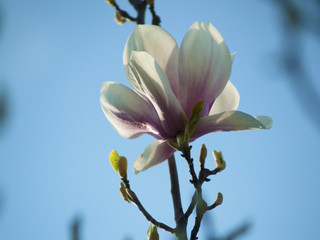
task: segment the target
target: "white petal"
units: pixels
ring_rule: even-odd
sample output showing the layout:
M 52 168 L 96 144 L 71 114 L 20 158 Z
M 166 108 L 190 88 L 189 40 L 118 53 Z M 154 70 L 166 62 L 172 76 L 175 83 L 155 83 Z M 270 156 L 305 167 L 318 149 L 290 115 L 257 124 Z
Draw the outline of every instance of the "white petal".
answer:
M 201 118 L 192 138 L 193 140 L 201 136 L 211 132 L 224 131 L 238 131 L 245 130 L 264 129 L 268 129 L 269 126 L 266 126 L 261 122 L 259 116 L 258 118 L 239 111 L 227 111 L 222 113 Z M 266 117 L 262 120 L 265 122 L 266 118 L 271 119 Z
M 155 111 L 151 105 L 146 102 L 136 93 L 130 89 L 120 84 L 112 82 L 105 82 L 101 89 L 100 101 L 103 112 L 114 128 L 120 135 L 126 138 L 135 138 L 145 133 L 148 133 L 157 138 L 159 138 L 166 135 Z
M 177 132 L 182 130 L 184 127 L 183 121 L 180 115 L 183 111 L 181 106 L 171 88 L 166 75 L 151 55 L 145 52 L 132 52 L 130 60 L 128 64 L 128 78 L 136 91 L 145 99 L 150 101 L 154 107 L 165 129 L 170 136 L 175 136 Z
M 232 110 L 236 110 L 238 108 L 240 97 L 238 92 L 234 85 L 229 81 L 228 81 L 227 85 L 219 96 L 215 101 L 210 110 L 209 115 L 212 115 L 226 111 Z
M 167 159 L 172 156 L 172 155 L 175 151 L 173 148 L 168 145 L 166 141 L 156 140 L 146 147 L 143 152 L 135 161 L 133 165 L 134 170 L 136 174 L 147 169 L 159 164 Z
M 196 102 L 203 100 L 206 102 L 203 112 L 203 115 L 207 115 L 213 102 L 221 93 L 228 81 L 231 70 L 231 63 L 232 61 L 230 53 L 223 39 L 220 34 L 210 23 L 196 22 L 189 29 L 182 42 L 179 54 L 179 87 L 180 89 L 179 98 L 183 108 L 189 118 L 193 107 Z
M 123 55 L 123 62 L 126 68 L 130 58 L 132 51 L 144 51 L 150 54 L 156 61 L 161 67 L 166 74 L 169 80 L 171 86 L 174 92 L 178 94 L 178 61 L 179 49 L 177 44 L 173 37 L 162 28 L 158 26 L 150 25 L 138 25 L 128 38 Z

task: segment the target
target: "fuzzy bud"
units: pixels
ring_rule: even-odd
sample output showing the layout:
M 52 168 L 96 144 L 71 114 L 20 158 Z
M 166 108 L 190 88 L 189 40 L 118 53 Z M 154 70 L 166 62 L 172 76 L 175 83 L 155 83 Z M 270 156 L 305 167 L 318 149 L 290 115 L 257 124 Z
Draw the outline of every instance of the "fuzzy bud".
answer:
M 217 198 L 214 204 L 216 206 L 217 206 L 221 205 L 223 201 L 223 197 L 222 193 L 219 192 L 217 195 Z
M 120 183 L 120 187 L 119 191 L 121 196 L 122 196 L 123 200 L 129 203 L 130 203 L 130 201 L 127 194 L 125 186 L 123 182 Z
M 201 167 L 204 167 L 206 156 L 207 158 L 207 149 L 205 145 L 206 144 L 202 144 L 202 146 L 200 152 L 199 160 Z
M 119 171 L 119 173 L 120 177 L 126 179 L 127 177 L 127 159 L 125 157 L 121 156 L 118 163 Z
M 223 158 L 222 153 L 221 151 L 218 152 L 214 150 L 213 153 L 215 160 L 216 166 L 219 170 L 219 172 L 225 169 L 226 165 L 226 164 Z
M 150 225 L 148 228 L 147 232 L 148 240 L 159 240 L 159 235 L 157 231 L 157 227 L 155 226 Z

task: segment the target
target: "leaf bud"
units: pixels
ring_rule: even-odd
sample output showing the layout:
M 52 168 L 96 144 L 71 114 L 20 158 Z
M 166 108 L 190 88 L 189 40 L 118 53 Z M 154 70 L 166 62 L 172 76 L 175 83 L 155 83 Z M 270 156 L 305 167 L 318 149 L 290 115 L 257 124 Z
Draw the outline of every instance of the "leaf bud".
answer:
M 109 160 L 111 164 L 111 165 L 116 172 L 120 171 L 119 170 L 119 160 L 120 158 L 116 150 L 114 150 L 110 153 L 109 158 Z
M 127 159 L 125 157 L 121 156 L 118 163 L 119 173 L 120 177 L 126 179 L 127 177 Z
M 216 201 L 215 201 L 214 205 L 217 206 L 221 205 L 223 201 L 223 197 L 222 193 L 218 192 Z
M 150 225 L 148 228 L 147 232 L 148 240 L 159 240 L 159 235 L 157 231 L 157 227 L 155 226 Z
M 219 172 L 225 169 L 226 165 L 226 164 L 223 158 L 222 153 L 221 151 L 218 152 L 214 150 L 213 153 L 215 160 L 216 166 L 219 170 Z
M 201 167 L 204 167 L 206 156 L 207 158 L 207 149 L 205 145 L 206 144 L 202 144 L 202 146 L 200 152 L 199 160 Z
M 121 182 L 120 185 L 120 189 L 119 189 L 121 197 L 122 195 L 123 200 L 129 203 L 130 203 L 130 201 L 127 194 L 125 186 L 123 182 Z

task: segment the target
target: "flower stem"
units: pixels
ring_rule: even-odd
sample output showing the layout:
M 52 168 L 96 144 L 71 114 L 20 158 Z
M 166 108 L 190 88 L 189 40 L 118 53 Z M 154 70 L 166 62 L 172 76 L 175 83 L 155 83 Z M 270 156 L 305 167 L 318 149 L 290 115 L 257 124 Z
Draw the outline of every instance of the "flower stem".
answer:
M 184 216 L 184 213 L 182 208 L 180 190 L 178 176 L 176 164 L 175 159 L 173 154 L 168 160 L 169 171 L 170 175 L 171 185 L 171 193 L 173 202 L 176 227 L 175 236 L 180 240 L 187 240 L 186 225 L 187 227 L 187 220 Z

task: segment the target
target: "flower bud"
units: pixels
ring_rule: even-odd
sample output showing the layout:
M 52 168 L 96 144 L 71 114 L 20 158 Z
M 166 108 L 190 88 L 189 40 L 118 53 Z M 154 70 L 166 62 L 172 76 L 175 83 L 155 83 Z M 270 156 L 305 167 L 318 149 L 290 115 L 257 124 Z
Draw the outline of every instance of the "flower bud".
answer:
M 207 210 L 211 210 L 218 206 L 222 204 L 223 200 L 223 196 L 220 192 L 217 194 L 217 198 L 215 202 L 213 203 L 215 204 L 213 204 L 207 208 Z
M 120 158 L 116 150 L 114 150 L 110 153 L 109 158 L 110 162 L 114 170 L 117 172 L 119 171 L 119 160 Z
M 123 182 L 121 182 L 120 185 L 120 189 L 119 189 L 121 197 L 122 195 L 123 200 L 129 203 L 130 203 L 130 201 L 127 194 L 125 186 Z
M 215 160 L 216 166 L 219 170 L 219 172 L 225 169 L 226 165 L 226 164 L 223 158 L 222 153 L 221 151 L 218 152 L 214 150 L 213 153 Z
M 218 192 L 216 201 L 215 201 L 214 205 L 217 206 L 221 205 L 223 201 L 223 197 L 222 193 Z
M 159 240 L 159 235 L 157 231 L 157 227 L 155 226 L 150 225 L 148 228 L 147 232 L 148 240 Z
M 200 165 L 204 167 L 206 156 L 207 158 L 207 149 L 205 145 L 206 144 L 202 144 L 202 147 L 201 147 L 199 159 Z
M 118 163 L 119 173 L 120 177 L 126 179 L 127 177 L 127 159 L 125 157 L 121 156 Z

